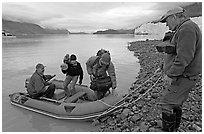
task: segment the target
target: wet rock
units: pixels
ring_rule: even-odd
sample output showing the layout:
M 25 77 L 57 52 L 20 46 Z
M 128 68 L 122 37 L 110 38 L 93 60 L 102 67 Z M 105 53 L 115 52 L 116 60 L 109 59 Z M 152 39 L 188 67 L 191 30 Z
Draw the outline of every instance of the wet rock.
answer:
M 132 109 L 134 112 L 138 109 L 137 108 L 136 106 L 133 106 Z
M 188 118 L 188 116 L 185 112 L 182 116 L 183 119 L 187 120 Z
M 156 131 L 154 127 L 150 127 L 152 128 L 149 128 L 149 132 L 155 132 Z
M 137 125 L 133 130 L 133 132 L 139 132 L 140 129 Z
M 192 127 L 197 131 L 199 132 L 203 129 L 202 128 L 195 124 L 194 123 Z
M 160 96 L 159 95 L 158 93 L 154 93 L 150 96 L 154 99 L 156 99 Z
M 186 131 L 180 128 L 178 128 L 178 132 L 184 132 Z
M 140 94 L 144 94 L 146 90 L 144 88 L 139 91 Z
M 157 124 L 157 122 L 153 120 L 150 120 L 150 125 L 152 126 L 156 126 Z
M 92 126 L 96 126 L 100 124 L 99 119 L 98 121 L 97 119 L 93 121 Z
M 147 123 L 145 122 L 141 122 L 140 127 L 139 125 L 140 131 L 145 132 L 148 130 L 149 126 L 145 124 Z
M 104 131 L 105 132 L 113 132 L 113 130 L 112 129 L 108 127 L 109 128 L 105 128 Z
M 128 129 L 125 129 L 121 132 L 129 132 L 131 131 L 127 128 Z
M 157 120 L 156 122 L 159 127 L 162 128 L 162 120 Z
M 126 117 L 130 114 L 131 110 L 127 108 L 126 109 L 125 108 L 121 114 L 122 116 Z
M 129 123 L 127 122 L 126 122 L 122 125 L 121 130 L 123 130 L 129 127 Z
M 116 128 L 115 130 L 114 128 L 114 132 L 121 132 L 121 129 L 120 128 Z
M 137 106 L 140 110 L 143 106 L 142 104 L 138 104 Z
M 107 116 L 100 119 L 101 123 L 102 122 L 106 121 L 109 117 Z
M 135 115 L 131 117 L 131 121 L 135 122 L 139 121 L 142 117 L 138 114 Z

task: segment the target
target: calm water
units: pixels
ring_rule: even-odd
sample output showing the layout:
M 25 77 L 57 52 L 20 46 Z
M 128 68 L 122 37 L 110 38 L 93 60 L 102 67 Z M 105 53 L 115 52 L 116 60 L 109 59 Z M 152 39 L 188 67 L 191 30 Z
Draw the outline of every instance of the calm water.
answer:
M 96 127 L 92 127 L 91 122 L 80 121 L 58 120 L 13 106 L 10 103 L 8 95 L 11 93 L 21 91 L 25 91 L 24 87 L 24 83 L 25 79 L 34 73 L 36 63 L 42 63 L 46 65 L 45 74 L 57 74 L 56 79 L 64 79 L 65 77 L 61 72 L 59 67 L 62 63 L 62 59 L 66 53 L 73 54 L 77 54 L 78 60 L 81 64 L 84 71 L 84 77 L 83 84 L 88 85 L 90 81 L 85 68 L 85 63 L 89 57 L 95 55 L 98 50 L 102 48 L 109 50 L 111 54 L 112 60 L 115 66 L 117 78 L 117 90 L 119 94 L 125 94 L 136 77 L 140 67 L 137 59 L 132 52 L 128 51 L 127 46 L 127 42 L 130 41 L 146 38 L 141 36 L 135 37 L 128 35 L 71 35 L 67 36 L 63 35 L 55 36 L 50 36 L 21 37 L 14 39 L 2 39 L 2 109 L 2 131 L 16 132 L 23 131 L 32 132 L 39 131 L 43 132 L 58 131 L 73 131 L 71 132 L 80 131 L 84 132 L 91 131 L 96 131 Z

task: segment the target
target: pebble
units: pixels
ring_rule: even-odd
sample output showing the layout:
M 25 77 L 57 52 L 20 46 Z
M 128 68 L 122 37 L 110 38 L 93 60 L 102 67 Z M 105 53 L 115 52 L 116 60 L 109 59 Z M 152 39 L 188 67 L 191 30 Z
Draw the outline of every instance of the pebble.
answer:
M 123 114 L 121 115 L 126 117 L 130 114 L 131 110 L 130 109 L 126 108 L 126 110 L 125 108 L 121 114 Z
M 160 96 L 156 93 L 153 93 L 151 97 L 154 99 L 156 99 Z
M 200 132 L 202 130 L 201 127 L 197 126 L 199 125 L 193 124 L 192 128 L 193 127 L 195 130 L 196 128 L 196 131 Z
M 147 123 L 145 122 L 141 122 L 140 127 L 139 125 L 140 131 L 145 132 L 148 130 L 149 126 L 145 124 Z
M 133 132 L 139 132 L 140 129 L 137 125 L 133 130 Z
M 149 132 L 155 132 L 156 131 L 154 127 L 150 127 L 152 128 L 149 128 Z
M 94 120 L 92 124 L 92 126 L 96 126 L 100 124 L 99 120 Z
M 159 127 L 162 128 L 162 120 L 157 120 L 156 122 Z
M 142 118 L 140 115 L 136 114 L 137 115 L 132 116 L 131 121 L 132 121 L 136 123 L 138 121 Z

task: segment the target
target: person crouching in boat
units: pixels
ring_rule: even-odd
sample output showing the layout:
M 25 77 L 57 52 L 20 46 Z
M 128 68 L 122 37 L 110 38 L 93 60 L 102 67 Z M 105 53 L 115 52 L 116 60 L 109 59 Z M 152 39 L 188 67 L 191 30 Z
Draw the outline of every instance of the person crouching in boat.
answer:
M 111 61 L 110 53 L 106 52 L 106 53 L 99 55 L 90 57 L 86 63 L 86 65 L 87 71 L 90 76 L 91 82 L 90 88 L 94 91 L 97 97 L 97 99 L 101 99 L 104 98 L 104 97 L 107 92 L 112 86 L 112 94 L 114 94 L 114 91 L 116 87 L 116 78 L 115 69 L 113 64 Z
M 36 65 L 36 70 L 31 77 L 28 84 L 27 89 L 28 94 L 32 97 L 31 98 L 37 99 L 38 98 L 45 95 L 48 98 L 52 99 L 55 91 L 55 85 L 50 83 L 49 81 L 48 83 L 46 76 L 44 75 L 45 67 L 43 64 L 40 63 Z
M 77 60 L 76 62 L 77 58 L 76 55 L 72 54 L 69 60 L 68 54 L 67 54 L 64 59 L 64 64 L 60 65 L 62 73 L 66 74 L 66 78 L 65 78 L 63 86 L 64 86 L 64 90 L 67 97 L 76 93 L 75 88 L 75 86 L 77 82 L 77 81 L 79 77 L 79 82 L 80 86 L 82 84 L 83 76 L 83 70 L 80 63 Z M 68 89 L 68 85 L 70 84 L 70 89 Z

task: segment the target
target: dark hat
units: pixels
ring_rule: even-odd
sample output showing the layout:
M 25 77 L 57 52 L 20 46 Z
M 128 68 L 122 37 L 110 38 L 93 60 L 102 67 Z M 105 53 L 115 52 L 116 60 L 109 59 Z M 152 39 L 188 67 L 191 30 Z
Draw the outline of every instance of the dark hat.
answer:
M 157 22 L 165 23 L 167 18 L 171 15 L 172 15 L 185 12 L 185 10 L 184 9 L 180 7 L 176 7 L 176 8 L 170 10 L 159 19 L 156 20 L 151 23 L 159 23 Z
M 180 13 L 183 13 L 185 10 L 184 9 L 180 7 L 177 7 L 173 9 L 168 11 L 168 12 L 161 17 L 160 21 L 161 23 L 165 23 L 167 18 L 172 15 Z
M 110 53 L 104 53 L 101 57 L 101 61 L 105 62 L 105 63 L 109 64 L 111 60 L 111 58 L 109 54 Z
M 36 65 L 36 69 L 43 68 L 47 66 L 42 65 L 44 64 L 39 63 Z
M 70 60 L 76 60 L 77 59 L 76 55 L 72 54 L 70 57 Z

